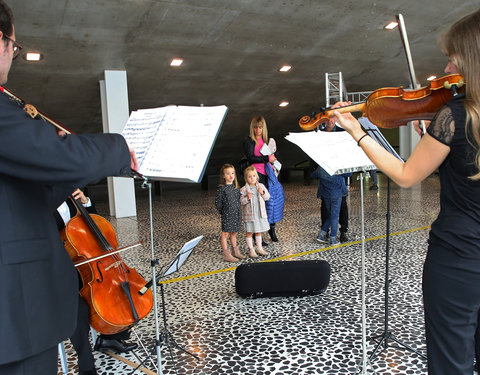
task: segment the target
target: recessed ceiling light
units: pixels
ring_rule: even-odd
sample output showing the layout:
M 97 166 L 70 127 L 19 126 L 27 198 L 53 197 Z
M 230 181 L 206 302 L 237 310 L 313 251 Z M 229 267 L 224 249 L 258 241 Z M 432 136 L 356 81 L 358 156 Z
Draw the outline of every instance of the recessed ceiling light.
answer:
M 39 61 L 43 58 L 43 55 L 37 52 L 27 52 L 24 56 L 24 57 L 26 61 L 30 61 L 34 62 Z
M 289 102 L 287 101 L 283 101 L 278 105 L 281 107 L 285 107 L 289 105 Z
M 432 75 L 428 77 L 427 80 L 430 81 L 431 81 L 437 78 L 435 75 Z
M 172 66 L 178 66 L 182 65 L 183 61 L 184 60 L 179 58 L 176 58 L 172 59 L 172 60 L 170 64 Z
M 394 21 L 392 22 L 390 22 L 387 26 L 386 24 L 385 29 L 389 29 L 389 30 L 393 29 L 398 26 L 398 23 Z
M 281 67 L 280 70 L 282 72 L 286 72 L 290 70 L 291 68 L 291 66 L 289 65 L 285 65 Z

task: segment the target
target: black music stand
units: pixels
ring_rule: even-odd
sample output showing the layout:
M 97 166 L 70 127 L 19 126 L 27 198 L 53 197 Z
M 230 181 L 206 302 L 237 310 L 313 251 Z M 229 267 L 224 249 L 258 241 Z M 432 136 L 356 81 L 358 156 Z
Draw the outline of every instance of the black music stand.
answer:
M 142 189 L 148 189 L 149 197 L 150 240 L 151 252 L 151 268 L 152 278 L 138 293 L 142 295 L 146 293 L 150 287 L 152 287 L 154 303 L 155 337 L 155 349 L 157 360 L 156 368 L 159 375 L 163 375 L 161 364 L 161 356 L 160 343 L 165 342 L 168 346 L 173 361 L 173 354 L 171 348 L 170 341 L 175 345 L 198 360 L 198 357 L 178 346 L 173 339 L 167 328 L 166 321 L 166 314 L 164 292 L 163 285 L 159 279 L 177 271 L 190 255 L 194 248 L 203 237 L 201 236 L 187 242 L 167 266 L 157 274 L 156 268 L 159 263 L 155 256 L 154 245 L 153 215 L 152 183 L 148 178 L 133 170 L 132 171 L 133 175 L 143 180 L 142 185 Z M 164 326 L 160 334 L 158 314 L 158 300 L 156 290 L 156 286 L 161 284 L 161 293 Z M 148 358 L 146 358 L 133 370 L 132 375 L 147 359 L 151 359 L 150 355 L 147 351 Z
M 394 346 L 397 348 L 406 349 L 426 359 L 426 356 L 399 340 L 393 335 L 389 329 L 388 321 L 389 313 L 389 304 L 388 300 L 389 296 L 389 286 L 390 282 L 389 277 L 390 247 L 390 218 L 391 214 L 390 205 L 390 178 L 387 179 L 387 203 L 386 226 L 386 242 L 385 287 L 385 292 L 384 305 L 385 309 L 384 318 L 384 332 L 380 335 L 374 337 L 371 339 L 376 339 L 381 338 L 372 353 L 369 357 L 369 361 L 373 361 L 380 352 L 379 350 L 383 343 L 383 350 L 386 350 L 389 346 L 388 341 L 392 340 L 401 346 Z M 396 152 L 386 140 L 377 127 L 366 118 L 360 118 L 359 121 L 366 132 L 384 148 L 403 162 L 403 160 Z
M 159 280 L 175 272 L 177 272 L 182 265 L 188 258 L 196 246 L 203 237 L 203 235 L 193 239 L 185 244 L 179 251 L 172 261 L 162 270 L 157 278 L 158 280 L 157 285 L 160 285 L 163 317 L 163 327 L 160 333 L 160 342 L 163 342 L 167 346 L 176 370 L 176 365 L 172 349 L 172 345 L 187 354 L 193 357 L 198 361 L 200 357 L 188 351 L 177 343 L 168 329 L 166 314 L 166 307 L 164 291 L 164 284 Z
M 177 372 L 176 364 L 172 349 L 172 345 L 187 354 L 193 357 L 198 361 L 200 357 L 188 351 L 177 343 L 168 329 L 166 314 L 166 307 L 164 289 L 164 284 L 161 279 L 178 271 L 191 254 L 194 249 L 203 237 L 203 234 L 185 243 L 172 260 L 157 274 L 153 274 L 152 280 L 147 283 L 139 292 L 141 295 L 145 294 L 150 287 L 153 287 L 154 291 L 156 291 L 156 286 L 160 285 L 163 321 L 163 327 L 160 331 L 157 324 L 157 341 L 156 339 L 157 355 L 158 359 L 160 358 L 159 349 L 160 344 L 163 343 L 168 347 L 170 355 L 174 364 L 175 369 Z M 162 374 L 160 359 L 158 364 L 159 374 Z M 155 261 L 152 261 L 152 267 L 159 263 L 156 259 Z M 151 194 L 151 183 L 150 185 L 150 196 Z

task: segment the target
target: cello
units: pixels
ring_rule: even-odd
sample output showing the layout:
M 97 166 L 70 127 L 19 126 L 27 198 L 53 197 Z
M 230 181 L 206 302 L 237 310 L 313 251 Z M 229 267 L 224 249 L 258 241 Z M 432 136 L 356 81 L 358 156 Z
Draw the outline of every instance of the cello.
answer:
M 113 334 L 123 331 L 148 315 L 153 306 L 153 296 L 151 290 L 141 296 L 138 292 L 146 283 L 134 268 L 129 268 L 117 253 L 82 265 L 77 267 L 83 282 L 83 286 L 80 293 L 88 305 L 90 310 L 89 318 L 90 324 L 96 331 L 106 334 Z M 59 233 L 68 253 L 74 263 L 107 254 L 118 247 L 115 231 L 109 222 L 101 216 L 88 213 L 81 203 L 71 197 L 78 212 Z

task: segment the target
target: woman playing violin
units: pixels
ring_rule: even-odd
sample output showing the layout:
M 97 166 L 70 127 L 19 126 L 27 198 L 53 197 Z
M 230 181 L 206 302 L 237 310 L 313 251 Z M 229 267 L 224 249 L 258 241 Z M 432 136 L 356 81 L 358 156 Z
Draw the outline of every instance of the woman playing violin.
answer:
M 409 187 L 423 180 L 439 167 L 440 174 L 440 212 L 430 230 L 428 251 L 423 270 L 423 288 L 428 364 L 429 374 L 442 375 L 472 374 L 475 351 L 474 337 L 476 329 L 480 324 L 480 122 L 480 25 L 480 9 L 453 24 L 441 38 L 440 43 L 449 59 L 444 72 L 462 74 L 467 82 L 465 94 L 456 96 L 440 109 L 408 160 L 403 163 L 387 152 L 364 132 L 356 119 L 350 114 L 341 114 L 336 110 L 333 117 L 349 132 L 379 169 L 402 187 Z

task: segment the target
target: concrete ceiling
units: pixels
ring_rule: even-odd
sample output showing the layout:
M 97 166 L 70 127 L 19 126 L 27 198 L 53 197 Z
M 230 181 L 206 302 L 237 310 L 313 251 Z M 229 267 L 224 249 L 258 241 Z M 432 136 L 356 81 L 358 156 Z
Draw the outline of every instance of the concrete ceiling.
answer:
M 398 30 L 386 31 L 383 27 L 400 12 L 404 17 L 418 79 L 424 86 L 430 74 L 442 75 L 446 60 L 437 46 L 437 36 L 453 22 L 480 7 L 479 0 L 397 0 L 387 1 L 347 0 L 341 1 L 303 0 L 6 0 L 14 11 L 17 41 L 24 46 L 24 51 L 35 50 L 44 54 L 44 60 L 31 64 L 20 58 L 15 60 L 6 86 L 43 112 L 77 133 L 102 131 L 99 84 L 105 70 L 127 70 L 130 110 L 170 105 L 228 105 L 229 111 L 207 166 L 207 173 L 216 173 L 223 162 L 237 162 L 242 154 L 241 141 L 247 134 L 251 118 L 259 113 L 265 116 L 270 134 L 278 141 L 281 162 L 290 166 L 307 158 L 298 148 L 282 138 L 291 131 L 299 131 L 298 119 L 325 105 L 325 73 L 342 72 L 348 92 L 369 91 L 388 86 L 409 86 L 409 79 L 404 52 Z M 184 63 L 179 69 L 168 66 L 173 57 L 183 57 Z M 293 67 L 289 73 L 279 73 L 279 69 L 284 63 Z M 277 105 L 285 99 L 290 105 L 282 109 Z

